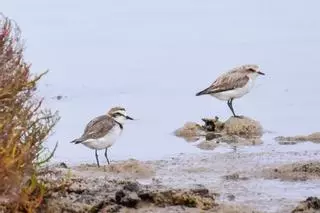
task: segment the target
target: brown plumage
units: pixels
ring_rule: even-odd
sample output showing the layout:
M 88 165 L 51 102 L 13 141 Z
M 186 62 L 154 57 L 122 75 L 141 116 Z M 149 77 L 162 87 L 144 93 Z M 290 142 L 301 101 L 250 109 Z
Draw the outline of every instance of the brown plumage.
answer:
M 112 146 L 121 134 L 123 129 L 123 125 L 126 120 L 135 120 L 127 115 L 125 109 L 121 107 L 114 107 L 109 110 L 107 114 L 99 116 L 93 119 L 87 124 L 83 133 L 81 137 L 70 142 L 72 143 L 79 144 L 79 143 L 84 145 L 87 147 L 95 150 L 95 155 L 98 167 L 100 166 L 99 161 L 97 150 L 105 149 L 105 156 L 109 165 L 110 162 L 107 153 L 108 148 Z
M 223 74 L 216 79 L 210 86 L 202 91 L 197 93 L 196 96 L 207 94 L 212 94 L 230 90 L 237 88 L 240 88 L 246 85 L 249 80 L 248 76 L 243 74 L 252 72 L 252 70 L 258 70 L 258 66 L 256 65 L 242 65 L 244 66 L 237 67 L 233 69 L 228 72 Z
M 210 95 L 216 97 L 217 99 L 227 101 L 227 103 L 234 116 L 237 117 L 234 111 L 232 103 L 234 99 L 239 98 L 248 93 L 252 89 L 254 82 L 258 75 L 265 75 L 260 71 L 257 65 L 249 64 L 240 66 L 233 69 L 228 72 L 223 74 L 219 77 L 207 88 L 197 93 L 196 92 L 196 96 L 205 95 Z
M 81 143 L 89 139 L 97 139 L 102 137 L 106 135 L 115 125 L 119 125 L 121 129 L 123 128 L 122 124 L 116 121 L 112 116 L 114 114 L 120 111 L 125 111 L 125 108 L 121 107 L 113 107 L 108 111 L 107 115 L 102 115 L 95 118 L 90 121 L 86 126 L 83 135 L 79 138 L 72 141 L 71 143 L 77 143 L 75 144 Z
M 83 135 L 79 138 L 71 142 L 73 142 L 77 144 L 82 142 L 88 139 L 95 139 L 100 138 L 106 135 L 114 126 L 115 125 L 120 125 L 121 128 L 123 126 L 117 122 L 109 115 L 101 115 L 103 116 L 99 116 L 90 121 L 85 128 Z

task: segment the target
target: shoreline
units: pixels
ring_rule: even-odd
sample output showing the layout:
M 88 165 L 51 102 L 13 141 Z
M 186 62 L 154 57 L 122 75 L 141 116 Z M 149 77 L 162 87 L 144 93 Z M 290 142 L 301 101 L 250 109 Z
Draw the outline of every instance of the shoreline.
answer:
M 140 161 L 132 159 L 125 161 L 117 161 L 107 165 L 98 168 L 93 164 L 83 164 L 66 168 L 62 168 L 57 165 L 50 165 L 47 169 L 60 172 L 60 177 L 68 175 L 71 179 L 85 181 L 94 182 L 102 187 L 100 183 L 104 181 L 111 182 L 118 182 L 112 186 L 116 192 L 121 186 L 118 181 L 126 181 L 138 183 L 140 187 L 150 189 L 152 193 L 159 192 L 159 189 L 168 191 L 177 190 L 181 190 L 185 193 L 200 188 L 208 190 L 208 192 L 205 196 L 213 195 L 210 205 L 217 206 L 227 206 L 228 209 L 236 206 L 235 210 L 230 212 L 240 212 L 236 209 L 249 209 L 255 212 L 286 212 L 293 209 L 303 200 L 316 195 L 311 193 L 310 189 L 316 191 L 320 191 L 320 171 L 316 170 L 320 165 L 320 151 L 304 153 L 293 152 L 283 153 L 239 153 L 235 152 L 231 153 L 222 153 L 180 154 L 176 156 L 165 159 L 153 161 Z M 286 173 L 283 177 L 291 177 L 297 175 L 287 169 L 286 165 L 291 164 L 293 159 L 297 162 L 301 162 L 302 165 L 307 164 L 312 160 L 314 167 L 303 173 L 305 179 L 283 179 L 273 174 L 275 168 Z M 165 207 L 160 207 L 152 203 L 140 207 L 140 202 L 145 203 L 145 201 L 138 201 L 139 204 L 133 212 L 143 212 L 143 208 L 160 208 L 159 212 L 169 208 L 173 212 L 181 212 L 176 205 L 169 205 L 171 201 L 166 201 Z M 96 188 L 88 183 L 87 189 Z M 191 212 L 197 209 L 197 208 L 190 208 Z M 220 212 L 217 210 L 210 209 L 214 212 Z M 55 176 L 48 179 L 57 179 Z

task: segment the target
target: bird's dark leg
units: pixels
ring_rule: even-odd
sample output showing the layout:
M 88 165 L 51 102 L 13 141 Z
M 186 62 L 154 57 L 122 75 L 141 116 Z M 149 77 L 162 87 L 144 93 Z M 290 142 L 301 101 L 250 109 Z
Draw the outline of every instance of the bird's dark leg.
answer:
M 110 164 L 107 154 L 107 149 L 109 148 L 106 148 L 105 151 L 105 156 L 107 160 L 107 163 Z
M 98 155 L 97 150 L 95 150 L 95 154 L 96 160 L 98 167 L 100 167 Z
M 229 99 L 227 103 L 230 109 L 231 110 L 234 117 L 240 117 L 236 115 L 233 108 L 232 101 L 233 103 L 233 98 L 232 98 L 230 99 Z

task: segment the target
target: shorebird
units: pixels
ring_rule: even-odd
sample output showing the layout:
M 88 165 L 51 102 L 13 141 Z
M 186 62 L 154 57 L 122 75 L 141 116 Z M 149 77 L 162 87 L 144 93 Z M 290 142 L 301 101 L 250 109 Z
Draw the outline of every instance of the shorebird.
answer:
M 242 117 L 236 115 L 233 108 L 233 100 L 241 97 L 249 92 L 252 88 L 256 79 L 259 75 L 266 75 L 260 71 L 258 65 L 248 64 L 246 65 L 240 66 L 233 69 L 228 72 L 223 74 L 219 77 L 207 88 L 202 91 L 197 93 L 196 96 L 205 95 L 209 95 L 213 96 L 218 99 L 226 101 L 234 117 Z
M 121 107 L 115 107 L 110 109 L 106 115 L 102 115 L 95 118 L 90 121 L 85 128 L 84 132 L 80 138 L 71 141 L 71 143 L 79 144 L 79 143 L 84 145 L 87 147 L 95 150 L 95 154 L 96 160 L 98 167 L 100 167 L 98 155 L 98 150 L 105 149 L 105 158 L 107 159 L 107 163 L 110 164 L 107 153 L 108 148 L 112 146 L 116 140 L 121 134 L 123 129 L 123 125 L 126 120 L 135 120 L 127 115 L 125 109 Z

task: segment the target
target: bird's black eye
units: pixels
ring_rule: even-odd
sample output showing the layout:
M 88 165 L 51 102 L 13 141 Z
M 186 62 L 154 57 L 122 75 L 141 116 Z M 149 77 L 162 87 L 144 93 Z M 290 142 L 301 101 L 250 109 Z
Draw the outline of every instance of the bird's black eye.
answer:
M 255 72 L 256 72 L 256 70 L 252 68 L 249 68 L 248 71 Z

